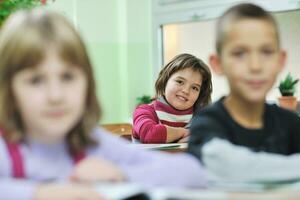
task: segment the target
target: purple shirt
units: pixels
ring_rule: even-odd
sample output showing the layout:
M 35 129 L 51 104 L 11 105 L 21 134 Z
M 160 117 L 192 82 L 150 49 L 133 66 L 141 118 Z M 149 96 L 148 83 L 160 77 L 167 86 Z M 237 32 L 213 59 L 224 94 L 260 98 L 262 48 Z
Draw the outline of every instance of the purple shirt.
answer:
M 91 148 L 86 151 L 87 156 L 100 157 L 112 162 L 120 168 L 129 182 L 145 186 L 190 187 L 201 187 L 205 185 L 205 174 L 201 165 L 193 156 L 184 153 L 178 154 L 172 154 L 160 152 L 149 151 L 132 146 L 126 141 L 105 131 L 104 129 L 98 128 L 94 131 L 93 136 L 100 144 L 96 147 Z M 69 154 L 67 149 L 65 143 L 51 145 L 47 145 L 31 142 L 28 144 L 21 144 L 20 149 L 24 163 L 24 168 L 26 179 L 16 179 L 12 178 L 12 174 L 11 160 L 9 156 L 5 142 L 0 137 L 0 183 L 1 199 L 22 199 L 26 200 L 32 199 L 38 183 L 51 181 L 60 182 L 67 182 L 69 176 L 73 169 L 74 165 L 73 159 Z

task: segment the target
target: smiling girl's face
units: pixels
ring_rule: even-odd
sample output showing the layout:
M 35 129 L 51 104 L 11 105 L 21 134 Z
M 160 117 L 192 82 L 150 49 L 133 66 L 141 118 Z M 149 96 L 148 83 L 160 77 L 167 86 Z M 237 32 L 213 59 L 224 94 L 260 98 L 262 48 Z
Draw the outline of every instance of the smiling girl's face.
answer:
M 184 69 L 176 72 L 170 77 L 166 85 L 165 92 L 165 97 L 168 103 L 176 109 L 179 110 L 185 110 L 191 108 L 199 97 L 202 81 L 202 76 L 200 72 L 196 71 L 189 67 Z

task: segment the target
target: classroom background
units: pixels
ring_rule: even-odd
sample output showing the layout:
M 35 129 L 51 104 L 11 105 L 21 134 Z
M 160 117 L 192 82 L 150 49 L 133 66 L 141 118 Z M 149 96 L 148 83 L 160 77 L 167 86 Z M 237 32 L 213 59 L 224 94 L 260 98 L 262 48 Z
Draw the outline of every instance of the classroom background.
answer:
M 214 30 L 215 20 L 225 9 L 234 4 L 242 1 L 236 0 L 83 0 L 48 0 L 48 7 L 63 13 L 71 20 L 82 35 L 87 46 L 94 68 L 97 85 L 97 89 L 103 109 L 102 123 L 118 123 L 131 122 L 132 112 L 136 105 L 136 99 L 142 95 L 154 95 L 154 82 L 162 65 L 176 54 L 185 52 L 193 54 L 201 58 L 208 64 L 208 57 L 214 48 Z M 289 71 L 296 78 L 300 78 L 299 55 L 300 45 L 300 0 L 250 0 L 249 2 L 256 3 L 273 12 L 279 23 L 282 45 L 287 50 L 288 56 L 286 67 L 278 78 L 277 82 L 266 99 L 275 103 L 280 94 L 277 87 L 280 81 Z M 228 91 L 225 79 L 213 75 L 213 100 L 216 100 Z M 299 100 L 300 94 L 299 88 L 295 95 Z

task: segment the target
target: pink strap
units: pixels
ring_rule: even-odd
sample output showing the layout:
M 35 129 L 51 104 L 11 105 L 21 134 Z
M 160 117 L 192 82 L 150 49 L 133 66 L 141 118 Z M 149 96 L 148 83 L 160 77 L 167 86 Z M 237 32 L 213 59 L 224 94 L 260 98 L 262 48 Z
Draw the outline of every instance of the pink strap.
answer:
M 25 178 L 24 168 L 23 163 L 23 159 L 20 152 L 19 146 L 18 144 L 6 142 L 10 156 L 12 164 L 13 177 L 16 178 Z
M 13 177 L 16 178 L 26 178 L 24 170 L 23 159 L 21 155 L 19 146 L 18 144 L 10 143 L 6 142 L 8 149 L 12 163 Z M 73 161 L 75 165 L 76 164 L 86 157 L 85 153 L 84 152 L 80 152 L 73 157 Z
M 6 141 L 7 148 L 9 153 L 12 165 L 12 170 L 14 179 L 15 178 L 23 178 L 27 177 L 25 175 L 23 158 L 20 151 L 19 144 L 15 143 L 8 142 Z M 81 152 L 79 153 L 73 157 L 74 164 L 76 164 L 86 157 L 85 152 Z M 3 133 L 3 132 L 0 128 L 0 137 Z
M 74 154 L 73 160 L 74 164 L 77 164 L 86 157 L 85 152 L 81 151 L 83 152 L 80 152 L 75 155 Z
M 18 144 L 9 142 L 5 140 L 6 146 L 7 146 L 8 152 L 10 156 L 12 167 L 13 177 L 16 178 L 25 178 L 25 176 L 23 164 L 23 160 L 19 149 L 19 145 Z M 1 127 L 0 129 L 0 136 L 2 136 L 4 135 L 4 131 Z

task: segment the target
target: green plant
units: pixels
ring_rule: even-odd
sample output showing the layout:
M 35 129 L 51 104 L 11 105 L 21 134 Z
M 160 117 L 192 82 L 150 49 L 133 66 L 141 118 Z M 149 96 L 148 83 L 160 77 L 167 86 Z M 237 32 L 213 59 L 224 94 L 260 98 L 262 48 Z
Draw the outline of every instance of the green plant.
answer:
M 46 4 L 46 1 L 44 0 L 0 0 L 0 27 L 1 27 L 3 23 L 9 15 L 19 9 L 28 9 L 41 5 Z
M 138 105 L 144 104 L 148 104 L 152 102 L 152 100 L 151 96 L 147 95 L 144 95 L 136 98 L 137 104 Z
M 288 74 L 285 78 L 285 79 L 282 80 L 279 85 L 279 89 L 282 96 L 293 96 L 295 92 L 295 87 L 299 80 L 300 79 L 294 79 L 289 72 Z

